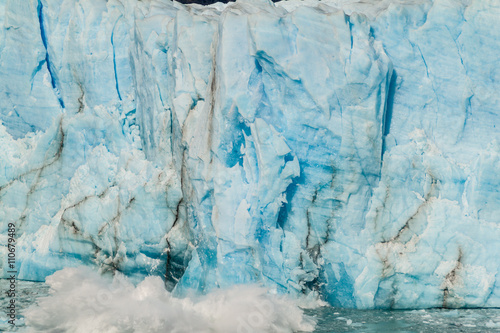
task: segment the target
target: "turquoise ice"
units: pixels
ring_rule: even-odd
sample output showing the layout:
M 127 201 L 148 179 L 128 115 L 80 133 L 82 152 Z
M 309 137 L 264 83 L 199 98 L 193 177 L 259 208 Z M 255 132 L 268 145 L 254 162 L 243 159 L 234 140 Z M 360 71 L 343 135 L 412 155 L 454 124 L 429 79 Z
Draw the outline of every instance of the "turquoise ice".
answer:
M 167 287 L 178 295 L 206 292 L 242 283 L 260 283 L 284 293 L 319 295 L 334 306 L 361 308 L 500 307 L 500 131 L 495 127 L 500 125 L 500 4 L 494 0 L 377 1 L 317 0 L 278 2 L 241 0 L 227 5 L 187 6 L 165 0 L 35 0 L 18 1 L 0 0 L 0 234 L 2 275 L 7 275 L 7 223 L 16 223 L 18 278 L 39 281 L 63 267 L 98 266 L 102 272 L 119 270 L 138 282 L 148 275 L 164 276 Z

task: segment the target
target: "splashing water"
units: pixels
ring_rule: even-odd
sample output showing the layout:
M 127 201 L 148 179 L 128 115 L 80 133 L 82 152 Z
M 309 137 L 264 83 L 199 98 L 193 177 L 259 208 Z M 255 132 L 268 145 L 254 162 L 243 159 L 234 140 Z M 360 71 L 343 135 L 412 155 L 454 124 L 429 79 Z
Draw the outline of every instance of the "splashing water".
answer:
M 89 268 L 66 268 L 47 278 L 47 283 L 51 288 L 48 296 L 39 299 L 38 304 L 29 308 L 24 314 L 28 332 L 44 332 L 48 331 L 84 333 L 97 332 L 117 333 L 136 332 L 161 332 L 184 333 L 191 332 L 244 333 L 313 331 L 315 324 L 313 319 L 305 315 L 295 302 L 286 297 L 273 294 L 264 288 L 256 286 L 236 286 L 229 289 L 216 291 L 204 296 L 180 299 L 175 297 L 165 289 L 163 281 L 158 277 L 148 277 L 136 286 L 121 274 L 116 274 L 114 278 L 104 277 Z

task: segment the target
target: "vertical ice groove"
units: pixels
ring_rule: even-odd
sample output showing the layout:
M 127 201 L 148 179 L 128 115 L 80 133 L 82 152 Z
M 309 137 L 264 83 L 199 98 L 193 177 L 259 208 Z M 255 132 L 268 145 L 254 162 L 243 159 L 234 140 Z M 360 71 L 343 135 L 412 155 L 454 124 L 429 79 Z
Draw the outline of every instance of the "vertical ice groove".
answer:
M 382 134 L 382 146 L 381 159 L 381 163 L 383 163 L 384 155 L 387 148 L 387 135 L 389 135 L 393 113 L 394 98 L 397 90 L 397 76 L 396 72 L 393 68 L 390 75 L 389 84 L 387 90 L 385 106 L 382 125 L 383 125 Z
M 119 100 L 121 101 L 122 99 L 119 88 L 118 76 L 117 74 L 116 55 L 114 41 L 114 35 L 115 29 L 118 23 L 123 16 L 124 15 L 120 15 L 116 20 L 113 26 L 110 39 L 112 47 L 113 59 L 113 64 L 115 83 L 116 90 Z
M 65 108 L 63 99 L 62 99 L 60 87 L 58 86 L 57 77 L 54 71 L 55 69 L 50 61 L 50 57 L 48 45 L 48 37 L 46 33 L 44 22 L 44 17 L 42 0 L 38 0 L 38 4 L 37 9 L 38 19 L 40 30 L 40 34 L 43 45 L 45 49 L 45 61 L 49 75 L 50 75 L 51 83 L 54 93 L 56 96 L 62 109 Z

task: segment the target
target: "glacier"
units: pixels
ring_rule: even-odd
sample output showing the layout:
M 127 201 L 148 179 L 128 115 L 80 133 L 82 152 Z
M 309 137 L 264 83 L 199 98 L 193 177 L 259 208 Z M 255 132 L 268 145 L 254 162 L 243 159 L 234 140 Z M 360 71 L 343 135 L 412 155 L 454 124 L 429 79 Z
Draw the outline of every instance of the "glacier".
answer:
M 241 0 L 228 4 L 186 5 L 166 0 L 0 0 L 0 236 L 2 277 L 7 277 L 8 223 L 17 225 L 16 262 L 19 279 L 39 281 L 66 267 L 94 266 L 103 273 L 119 271 L 138 283 L 148 276 L 162 276 L 168 290 L 179 296 L 204 293 L 238 284 L 260 284 L 291 295 L 318 295 L 333 306 L 359 308 L 500 307 L 500 131 L 500 66 L 500 3 L 494 0 L 384 0 L 378 1 L 324 0 L 287 1 Z

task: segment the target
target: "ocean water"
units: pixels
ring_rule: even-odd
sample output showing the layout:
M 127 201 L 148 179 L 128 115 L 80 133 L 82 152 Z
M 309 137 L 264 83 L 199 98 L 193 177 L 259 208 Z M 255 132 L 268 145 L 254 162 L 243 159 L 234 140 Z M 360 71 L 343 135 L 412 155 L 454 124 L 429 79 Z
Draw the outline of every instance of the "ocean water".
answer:
M 6 314 L 7 308 L 10 301 L 5 292 L 10 289 L 10 282 L 5 279 L 0 279 L 0 289 L 2 293 L 0 296 L 0 332 L 7 332 L 16 331 L 20 328 L 25 328 L 23 311 L 32 305 L 36 303 L 37 299 L 40 297 L 49 295 L 49 286 L 46 284 L 41 282 L 21 281 L 16 281 L 16 295 L 15 299 L 17 319 L 15 322 L 17 326 L 13 327 L 9 324 Z
M 317 317 L 316 333 L 346 332 L 367 333 L 399 332 L 404 333 L 446 333 L 465 332 L 469 333 L 490 332 L 500 332 L 500 309 L 437 309 L 415 310 L 355 310 L 323 307 L 315 310 L 306 310 L 306 314 Z
M 430 333 L 435 332 L 500 332 L 500 309 L 455 309 L 397 310 L 393 311 L 383 310 L 360 310 L 321 307 L 314 309 L 304 309 L 302 324 L 311 322 L 311 318 L 315 319 L 316 326 L 313 332 L 319 333 L 342 332 L 362 332 L 367 333 L 380 332 Z M 19 316 L 15 329 L 6 322 L 5 309 L 9 301 L 4 292 L 0 300 L 1 310 L 0 317 L 0 332 L 65 332 L 56 326 L 48 317 L 55 318 L 51 310 L 58 309 L 61 317 L 55 319 L 62 321 L 67 320 L 81 326 L 78 331 L 87 332 L 94 332 L 94 330 L 86 328 L 85 311 L 78 311 L 74 318 L 66 318 L 70 302 L 78 302 L 80 305 L 93 298 L 89 281 L 73 281 L 73 285 L 65 284 L 64 277 L 52 280 L 53 285 L 58 291 L 49 293 L 50 287 L 47 283 L 18 281 L 16 303 Z M 229 321 L 221 315 L 218 320 L 227 320 L 228 325 L 215 324 L 209 332 L 292 332 L 307 332 L 294 329 L 298 327 L 300 321 L 294 323 L 276 315 L 267 323 L 263 323 L 262 330 L 247 325 L 244 327 L 238 326 L 240 321 L 230 321 L 239 316 L 233 312 Z M 95 332 L 172 332 L 167 326 L 163 330 L 156 330 L 160 327 L 145 326 L 144 323 L 162 322 L 162 311 L 154 312 L 149 309 L 150 317 L 139 326 L 135 327 L 129 322 L 130 328 L 126 322 L 107 321 L 108 329 L 100 329 Z M 204 312 L 208 308 L 212 309 L 218 305 L 222 312 L 233 311 L 235 306 L 234 299 L 228 293 L 215 295 L 207 301 L 183 303 L 181 307 L 187 316 L 200 316 L 195 310 L 196 306 L 205 302 Z M 136 291 L 140 289 L 143 299 L 137 301 L 140 307 L 164 307 L 167 301 L 171 304 L 172 300 L 160 300 L 157 294 L 148 295 L 146 288 L 137 286 Z M 27 308 L 40 302 L 42 306 L 31 310 L 32 321 L 38 325 L 36 329 L 26 324 L 23 314 Z M 186 322 L 177 314 L 173 318 L 171 313 L 165 313 L 163 317 L 179 321 L 173 324 L 172 329 L 182 327 Z M 123 294 L 117 294 L 110 289 L 109 296 L 123 303 Z M 274 304 L 276 312 L 290 312 L 283 305 L 275 302 Z M 178 332 L 201 332 L 199 327 L 187 328 Z M 1 291 L 8 289 L 8 280 L 0 280 Z M 100 316 L 116 316 L 119 312 L 105 311 Z M 76 328 L 66 324 L 67 332 L 77 332 Z M 248 292 L 253 293 L 253 289 L 245 289 L 243 297 L 249 299 Z M 137 306 L 128 301 L 124 306 L 133 309 Z M 72 296 L 60 291 L 66 288 L 71 289 Z M 196 318 L 202 327 L 208 324 L 201 319 Z M 239 307 L 240 312 L 248 313 L 248 308 Z M 218 318 L 213 312 L 206 318 Z M 127 294 L 135 294 L 129 289 L 125 288 Z M 115 307 L 112 299 L 108 299 L 109 304 Z M 296 317 L 300 317 L 300 313 L 292 313 Z M 101 317 L 93 320 L 103 322 Z M 52 304 L 53 308 L 47 307 L 47 303 Z M 226 307 L 219 305 L 226 303 Z M 257 297 L 263 297 L 260 293 Z

